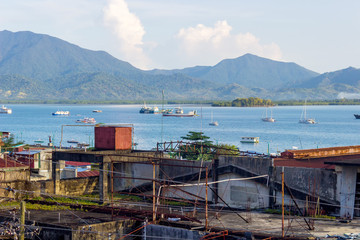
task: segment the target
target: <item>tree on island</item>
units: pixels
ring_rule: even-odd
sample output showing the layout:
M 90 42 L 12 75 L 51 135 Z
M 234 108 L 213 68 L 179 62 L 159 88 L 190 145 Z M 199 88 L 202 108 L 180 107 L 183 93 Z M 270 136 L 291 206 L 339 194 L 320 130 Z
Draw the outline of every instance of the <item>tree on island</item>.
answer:
M 230 102 L 231 101 L 218 101 L 213 103 L 212 106 L 225 107 L 231 107 L 229 106 L 236 107 L 253 107 L 270 106 L 274 106 L 274 103 L 269 99 L 263 99 L 255 97 L 251 97 L 247 98 L 238 98 Z

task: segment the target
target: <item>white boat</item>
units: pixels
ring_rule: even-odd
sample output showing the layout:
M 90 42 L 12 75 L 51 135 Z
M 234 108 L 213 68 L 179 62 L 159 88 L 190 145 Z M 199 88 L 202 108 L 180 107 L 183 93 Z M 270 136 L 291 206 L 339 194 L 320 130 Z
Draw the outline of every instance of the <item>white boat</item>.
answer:
M 57 111 L 51 114 L 54 115 L 70 115 L 70 112 L 68 111 L 58 111 L 60 110 Z
M 242 137 L 240 141 L 242 143 L 259 143 L 259 137 Z
M 139 112 L 139 113 L 146 114 L 154 114 L 161 113 L 161 112 L 158 107 L 154 106 L 156 107 L 150 107 L 146 106 L 145 101 L 144 104 L 141 108 Z
M 307 117 L 306 106 L 306 101 L 307 103 L 306 99 L 305 102 L 303 110 L 300 118 L 299 123 L 306 124 L 315 124 L 318 123 L 314 120 L 316 119 L 310 118 Z
M 193 117 L 197 116 L 197 114 L 196 110 L 189 111 L 188 113 L 184 113 L 182 108 L 181 107 L 177 107 L 176 109 L 175 107 L 175 111 L 174 113 L 170 111 L 163 112 L 163 114 L 162 115 L 166 117 Z
M 213 113 L 211 110 L 211 122 L 208 124 L 211 126 L 218 126 L 219 125 L 217 121 L 213 121 Z
M 0 114 L 12 114 L 12 109 L 8 108 L 3 105 L 2 106 L 0 109 Z
M 266 107 L 265 113 L 265 117 L 262 118 L 262 121 L 267 122 L 275 122 L 275 120 L 272 116 L 272 110 L 271 108 L 271 113 L 269 117 L 268 115 L 268 111 L 267 113 L 268 107 Z

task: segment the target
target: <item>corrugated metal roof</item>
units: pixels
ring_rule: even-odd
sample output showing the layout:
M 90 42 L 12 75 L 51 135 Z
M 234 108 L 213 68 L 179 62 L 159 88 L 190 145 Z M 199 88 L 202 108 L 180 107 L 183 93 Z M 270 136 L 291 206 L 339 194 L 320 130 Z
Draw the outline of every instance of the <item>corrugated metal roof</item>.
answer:
M 0 158 L 0 168 L 4 168 L 19 167 L 28 167 L 28 166 L 21 163 L 17 162 L 13 160 L 7 159 L 7 160 Z
M 25 150 L 20 152 L 16 152 L 13 154 L 20 155 L 32 155 L 42 152 L 38 150 L 29 150 L 31 151 L 27 150 Z
M 92 164 L 88 162 L 82 162 L 70 161 L 66 161 L 65 164 L 67 166 L 88 166 Z
M 99 176 L 99 171 L 95 170 L 91 171 L 87 171 L 79 172 L 77 173 L 77 177 L 86 177 Z

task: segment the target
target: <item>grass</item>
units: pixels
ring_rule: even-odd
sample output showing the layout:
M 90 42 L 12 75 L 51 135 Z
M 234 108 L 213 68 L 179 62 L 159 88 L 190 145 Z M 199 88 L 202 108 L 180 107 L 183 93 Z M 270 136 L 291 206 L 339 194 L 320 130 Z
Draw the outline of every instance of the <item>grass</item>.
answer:
M 26 209 L 29 210 L 37 210 L 52 211 L 67 210 L 65 209 L 70 210 L 70 207 L 68 206 L 50 205 L 36 204 L 26 202 Z M 20 202 L 16 201 L 9 201 L 11 202 L 1 203 L 2 208 L 3 207 L 8 208 L 15 208 L 20 209 Z

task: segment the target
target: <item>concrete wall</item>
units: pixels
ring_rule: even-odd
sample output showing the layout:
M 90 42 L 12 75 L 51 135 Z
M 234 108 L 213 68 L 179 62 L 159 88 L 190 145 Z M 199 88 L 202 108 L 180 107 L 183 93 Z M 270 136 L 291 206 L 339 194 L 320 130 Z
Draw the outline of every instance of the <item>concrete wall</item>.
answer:
M 26 181 L 30 180 L 30 171 L 28 167 L 14 167 L 12 168 L 0 168 L 0 182 L 3 183 L 15 181 Z
M 271 165 L 272 159 L 268 158 L 260 157 L 254 157 L 244 156 L 240 157 L 226 156 L 220 156 L 219 159 L 219 167 L 229 165 L 233 165 L 243 169 L 246 169 L 248 172 L 253 173 L 257 175 L 261 175 L 268 174 L 269 168 Z
M 39 239 L 63 240 L 84 240 L 82 239 L 91 240 L 111 240 L 118 239 L 138 228 L 140 223 L 134 220 L 120 220 L 114 221 L 78 226 L 72 227 L 74 228 L 60 226 L 51 224 L 39 223 L 35 224 L 41 228 Z M 134 239 L 130 237 L 124 239 Z
M 324 169 L 306 168 L 302 168 L 284 167 L 284 174 L 285 182 L 289 187 L 302 193 L 314 196 L 319 197 L 330 202 L 336 203 L 339 199 L 339 196 L 337 194 L 337 175 L 335 171 L 331 170 Z M 282 167 L 275 167 L 275 175 L 276 173 L 275 181 L 281 184 L 281 175 Z
M 269 198 L 268 196 L 269 190 L 267 186 L 256 182 L 251 180 L 246 180 L 244 181 L 228 181 L 219 183 L 218 189 L 218 193 L 226 203 L 233 207 L 246 209 L 247 208 L 263 208 L 269 206 Z M 241 176 L 233 174 L 228 174 L 219 176 L 219 180 L 225 180 L 230 179 L 241 178 Z M 219 199 L 219 205 L 225 206 L 225 204 Z
M 84 239 L 89 240 L 98 240 L 102 239 L 107 240 L 118 239 L 133 231 L 139 227 L 140 223 L 134 220 L 119 220 L 115 221 L 93 224 L 86 226 L 79 226 L 73 230 L 77 230 L 72 233 L 72 240 Z M 124 239 L 136 239 L 132 236 Z M 134 234 L 138 235 L 140 231 Z
M 46 180 L 44 181 L 15 181 L 7 183 L 0 182 L 0 186 L 5 188 L 9 186 L 14 189 L 23 191 L 15 193 L 0 189 L 0 197 L 14 197 L 16 198 L 21 197 L 25 197 L 26 195 L 33 196 L 39 196 L 42 194 L 54 194 L 54 181 L 50 180 Z M 58 182 L 58 195 L 69 195 L 71 196 L 89 194 L 94 193 L 98 193 L 99 177 L 89 177 L 89 178 L 85 178 L 65 179 Z
M 153 164 L 147 164 L 131 163 L 126 162 L 122 163 L 114 163 L 114 191 L 119 191 L 128 190 L 135 187 L 143 185 L 143 184 L 151 182 L 151 179 L 153 179 Z M 156 165 L 155 167 L 156 177 L 159 173 L 159 169 Z M 144 179 L 131 179 L 133 178 L 146 178 Z M 148 178 L 150 180 L 144 180 Z
M 77 168 L 65 168 L 61 171 L 60 175 L 60 179 L 76 178 L 77 174 Z
M 202 232 L 195 231 L 179 228 L 165 226 L 157 225 L 149 225 L 144 228 L 143 233 L 143 239 L 150 240 L 156 240 L 160 239 L 167 240 L 177 239 L 192 240 L 196 240 L 201 239 L 201 238 L 204 234 L 200 233 Z

